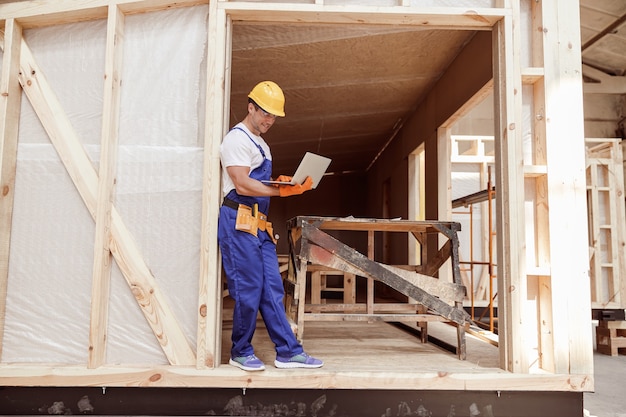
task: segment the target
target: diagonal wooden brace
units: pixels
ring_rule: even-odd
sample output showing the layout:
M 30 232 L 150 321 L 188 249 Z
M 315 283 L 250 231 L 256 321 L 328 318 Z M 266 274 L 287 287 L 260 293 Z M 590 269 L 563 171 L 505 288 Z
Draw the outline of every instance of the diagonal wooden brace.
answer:
M 195 355 L 182 329 L 164 297 L 133 239 L 116 209 L 112 206 L 111 217 L 111 238 L 110 249 L 145 317 L 169 361 L 173 365 L 194 365 L 196 361 Z M 19 81 L 31 104 L 90 213 L 94 218 L 97 204 L 98 176 L 87 154 L 62 107 L 35 60 L 26 42 L 22 38 L 21 45 Z M 0 33 L 0 46 L 5 37 Z

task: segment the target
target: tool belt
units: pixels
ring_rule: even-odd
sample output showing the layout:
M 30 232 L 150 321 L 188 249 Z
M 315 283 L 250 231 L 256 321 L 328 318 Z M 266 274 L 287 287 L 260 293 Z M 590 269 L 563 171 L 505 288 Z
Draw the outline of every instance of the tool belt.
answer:
M 274 234 L 272 223 L 267 220 L 267 216 L 263 213 L 259 212 L 257 203 L 251 207 L 237 202 L 228 198 L 224 198 L 223 205 L 230 208 L 237 210 L 235 229 L 249 233 L 257 237 L 258 230 L 266 231 L 275 244 L 278 242 Z

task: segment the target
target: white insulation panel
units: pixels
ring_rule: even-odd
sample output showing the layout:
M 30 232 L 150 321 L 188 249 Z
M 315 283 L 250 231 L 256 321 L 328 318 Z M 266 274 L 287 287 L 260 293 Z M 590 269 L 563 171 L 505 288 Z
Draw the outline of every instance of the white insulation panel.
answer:
M 200 239 L 203 144 L 203 113 L 208 5 L 127 16 L 125 20 L 116 195 L 115 205 L 191 344 L 195 345 Z M 88 355 L 95 224 L 25 95 L 22 101 L 10 258 L 6 321 L 2 359 L 4 363 L 29 362 L 85 364 Z M 43 74 L 52 88 L 97 171 L 101 139 L 106 33 L 106 21 L 97 21 L 26 30 L 24 36 Z M 118 267 L 114 263 L 112 268 L 107 353 L 107 364 L 143 363 L 150 364 L 168 363 Z

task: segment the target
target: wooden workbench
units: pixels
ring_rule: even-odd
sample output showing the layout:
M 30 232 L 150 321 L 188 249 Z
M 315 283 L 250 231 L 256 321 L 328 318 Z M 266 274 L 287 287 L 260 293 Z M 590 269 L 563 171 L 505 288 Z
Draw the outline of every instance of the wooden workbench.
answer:
M 465 330 L 469 322 L 469 315 L 464 311 L 462 302 L 465 292 L 460 275 L 457 232 L 461 224 L 454 222 L 394 220 L 383 219 L 345 218 L 299 216 L 288 220 L 287 225 L 290 250 L 285 278 L 285 305 L 289 318 L 295 322 L 298 340 L 303 340 L 305 321 L 378 321 L 417 323 L 421 329 L 422 341 L 427 342 L 427 322 L 432 321 L 445 321 L 455 324 L 457 329 L 457 353 L 460 359 L 466 359 Z M 426 258 L 422 252 L 422 265 L 393 266 L 374 261 L 374 232 L 396 232 L 413 234 L 423 249 L 427 247 L 426 238 L 432 234 L 443 236 L 447 239 L 435 255 Z M 314 292 L 320 289 L 311 284 L 312 303 L 306 301 L 307 275 L 322 270 L 348 274 L 352 277 L 358 276 L 367 278 L 367 298 L 365 303 L 349 302 L 338 304 L 319 304 L 319 297 Z M 326 231 L 367 231 L 367 257 L 330 235 Z M 376 303 L 374 296 L 374 281 L 379 281 L 408 297 L 408 301 L 401 303 Z M 438 272 L 448 259 L 451 261 L 453 282 L 437 279 Z

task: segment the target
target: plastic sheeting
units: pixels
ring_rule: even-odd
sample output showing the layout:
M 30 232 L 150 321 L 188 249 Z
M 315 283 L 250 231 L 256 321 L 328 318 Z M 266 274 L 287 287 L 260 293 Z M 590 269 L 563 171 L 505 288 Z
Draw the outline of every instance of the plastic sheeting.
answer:
M 191 344 L 195 344 L 199 263 L 203 150 L 202 141 L 204 89 L 208 6 L 187 8 L 127 16 L 125 23 L 116 197 L 115 205 Z M 2 363 L 33 362 L 83 364 L 87 361 L 95 228 L 94 222 L 25 95 L 22 101 L 5 328 Z M 56 26 L 25 31 L 24 37 L 97 170 L 100 141 L 106 32 L 106 21 Z M 107 354 L 106 363 L 168 363 L 118 267 L 114 264 L 112 272 Z
M 205 79 L 208 5 L 126 16 L 125 20 L 117 183 L 115 205 L 191 344 L 195 345 L 200 239 Z M 2 362 L 83 364 L 87 362 L 94 244 L 94 223 L 28 100 L 25 96 L 22 101 L 6 314 Z M 26 30 L 24 36 L 48 82 L 54 90 L 92 162 L 94 169 L 98 169 L 105 62 L 106 21 L 94 21 Z M 112 364 L 160 364 L 167 360 L 115 263 L 112 268 L 109 324 L 106 362 Z M 494 7 L 492 0 L 441 1 L 412 0 L 410 6 Z M 359 1 L 352 4 L 386 6 L 393 2 Z M 351 4 L 346 0 L 336 4 Z

